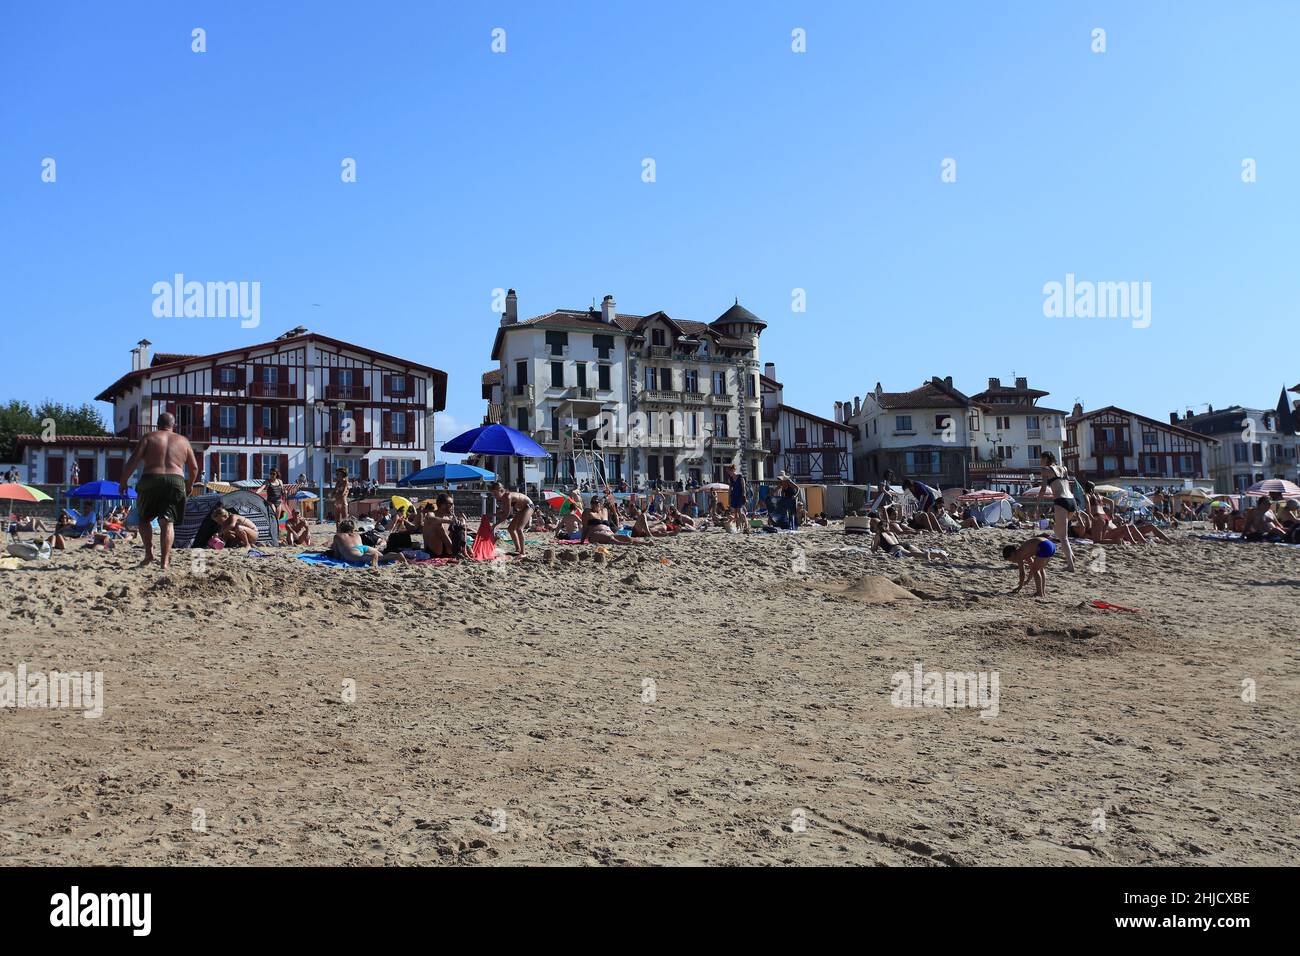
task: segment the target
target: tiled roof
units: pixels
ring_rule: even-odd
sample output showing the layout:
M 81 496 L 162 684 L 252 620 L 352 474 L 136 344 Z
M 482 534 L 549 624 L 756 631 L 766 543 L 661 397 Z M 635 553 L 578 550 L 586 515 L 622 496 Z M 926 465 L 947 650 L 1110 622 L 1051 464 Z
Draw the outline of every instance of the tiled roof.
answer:
M 152 361 L 149 367 L 127 372 L 96 396 L 97 401 L 111 401 L 134 381 L 157 371 L 180 367 L 196 361 L 244 355 L 250 352 L 267 348 L 280 348 L 288 345 L 301 344 L 314 340 L 326 343 L 336 348 L 358 351 L 380 359 L 431 373 L 436 411 L 445 408 L 446 390 L 446 372 L 408 359 L 400 358 L 314 332 L 304 332 L 299 335 L 283 336 L 272 341 L 248 345 L 243 347 L 205 355 L 187 355 L 166 361 Z M 182 355 L 179 353 L 160 353 L 164 356 Z
M 481 384 L 499 384 L 501 381 L 501 368 L 496 368 L 482 373 L 481 380 Z
M 1116 406 L 1112 405 L 1087 411 L 1080 415 L 1068 417 L 1067 422 L 1076 424 L 1080 422 L 1104 413 L 1112 413 L 1132 418 L 1160 429 L 1177 432 L 1206 443 L 1218 444 L 1217 440 L 1206 435 L 1193 431 L 1182 426 L 1160 421 Z
M 891 409 L 959 407 L 964 408 L 972 404 L 972 400 L 953 387 L 931 380 L 918 388 L 907 392 L 881 392 L 876 399 L 881 408 Z
M 116 436 L 62 435 L 52 441 L 45 441 L 41 436 L 26 434 L 21 434 L 15 437 L 15 448 L 31 445 L 48 445 L 56 447 L 67 445 L 82 447 L 131 447 L 135 444 L 130 438 Z
M 726 335 L 714 327 L 722 318 L 712 324 L 688 320 L 675 319 L 661 311 L 643 315 L 615 313 L 613 326 L 603 321 L 601 312 L 593 309 L 583 310 L 556 309 L 552 311 L 498 327 L 491 355 L 498 359 L 504 334 L 507 330 L 523 327 L 539 327 L 570 330 L 576 329 L 595 334 L 604 331 L 611 334 L 620 333 L 635 336 L 651 320 L 659 319 L 691 336 L 708 335 L 719 347 L 737 349 L 750 349 L 749 342 Z M 756 316 L 746 321 L 764 324 Z M 738 308 L 734 306 L 724 316 Z M 742 309 L 748 315 L 753 315 Z
M 150 367 L 198 358 L 202 356 L 197 354 L 183 353 L 158 352 L 153 355 L 150 363 Z

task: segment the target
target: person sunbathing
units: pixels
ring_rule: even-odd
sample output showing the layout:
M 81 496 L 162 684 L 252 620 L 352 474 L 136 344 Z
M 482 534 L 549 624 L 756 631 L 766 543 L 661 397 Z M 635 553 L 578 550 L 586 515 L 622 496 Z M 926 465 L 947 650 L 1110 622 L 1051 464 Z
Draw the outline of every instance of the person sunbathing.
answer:
M 583 528 L 583 510 L 581 497 L 576 488 L 567 498 L 568 505 L 560 513 L 555 534 L 556 541 L 581 541 Z
M 285 521 L 284 526 L 287 537 L 287 543 L 292 546 L 302 546 L 310 544 L 310 531 L 300 512 L 296 511 L 291 511 Z
M 1243 537 L 1245 541 L 1259 542 L 1257 541 L 1273 542 L 1284 541 L 1287 536 L 1273 512 L 1269 498 L 1260 498 L 1254 507 L 1247 512 L 1244 525 Z
M 246 517 L 230 511 L 224 507 L 219 506 L 211 512 L 211 517 L 216 525 L 216 533 L 227 546 L 252 548 L 257 541 L 258 531 L 255 524 Z
M 652 544 L 652 538 L 634 539 L 629 535 L 617 534 L 613 522 L 617 520 L 611 507 L 612 497 L 603 499 L 594 496 L 584 514 L 582 541 L 600 544 Z
M 631 536 L 635 538 L 649 539 L 675 533 L 668 531 L 662 522 L 641 510 L 635 498 L 628 500 L 628 508 L 631 514 L 632 523 Z
M 356 523 L 352 518 L 341 518 L 337 523 L 337 528 L 328 552 L 330 556 L 347 563 L 368 563 L 371 568 L 377 568 L 380 560 L 380 551 L 361 542 Z
M 1132 526 L 1133 530 L 1145 538 L 1155 538 L 1165 543 L 1172 543 L 1172 541 L 1151 519 L 1140 514 L 1135 520 Z
M 427 505 L 422 515 L 422 531 L 426 551 L 433 557 L 460 557 L 454 538 L 454 532 L 459 519 L 454 512 L 452 496 L 444 492 L 436 498 L 436 507 Z
M 1013 544 L 1004 547 L 1002 553 L 1005 560 L 1016 565 L 1019 572 L 1019 583 L 1010 593 L 1018 593 L 1031 578 L 1035 584 L 1035 597 L 1042 597 L 1046 596 L 1046 565 L 1057 552 L 1057 544 L 1044 534 L 1017 545 Z
M 908 536 L 920 534 L 921 532 L 912 527 L 904 525 L 899 519 L 899 515 L 895 505 L 886 505 L 883 514 L 879 516 L 884 522 L 887 530 L 898 536 Z
M 695 532 L 699 530 L 696 519 L 684 514 L 677 509 L 675 505 L 669 505 L 665 517 L 665 523 L 668 528 L 675 528 L 680 532 Z

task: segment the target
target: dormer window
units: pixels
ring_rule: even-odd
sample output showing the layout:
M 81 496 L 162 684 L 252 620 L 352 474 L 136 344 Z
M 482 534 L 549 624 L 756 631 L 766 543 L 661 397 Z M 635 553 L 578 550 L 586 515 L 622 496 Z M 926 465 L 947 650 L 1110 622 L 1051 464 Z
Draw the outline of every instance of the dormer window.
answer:
M 651 333 L 652 339 L 652 345 L 661 347 L 666 345 L 666 334 L 664 329 L 653 329 Z

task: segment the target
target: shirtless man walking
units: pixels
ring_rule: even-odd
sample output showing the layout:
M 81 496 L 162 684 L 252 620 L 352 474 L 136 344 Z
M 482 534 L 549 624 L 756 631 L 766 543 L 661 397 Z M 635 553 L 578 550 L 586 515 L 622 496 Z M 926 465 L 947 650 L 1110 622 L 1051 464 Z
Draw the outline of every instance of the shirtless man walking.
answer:
M 143 474 L 136 486 L 141 536 L 146 551 L 142 565 L 153 563 L 152 520 L 159 522 L 161 544 L 160 568 L 168 569 L 175 524 L 183 520 L 187 496 L 191 494 L 198 472 L 198 464 L 189 440 L 174 431 L 174 416 L 164 412 L 158 417 L 156 429 L 143 437 L 123 467 L 121 483 L 124 488 L 139 465 L 143 464 Z

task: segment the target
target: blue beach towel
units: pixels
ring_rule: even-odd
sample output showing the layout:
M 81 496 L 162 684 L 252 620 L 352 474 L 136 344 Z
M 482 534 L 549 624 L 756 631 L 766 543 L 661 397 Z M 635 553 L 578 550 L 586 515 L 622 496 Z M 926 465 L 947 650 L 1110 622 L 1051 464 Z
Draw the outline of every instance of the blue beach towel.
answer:
M 369 568 L 369 562 L 344 562 L 323 553 L 304 553 L 296 556 L 298 560 L 314 565 L 341 568 Z

